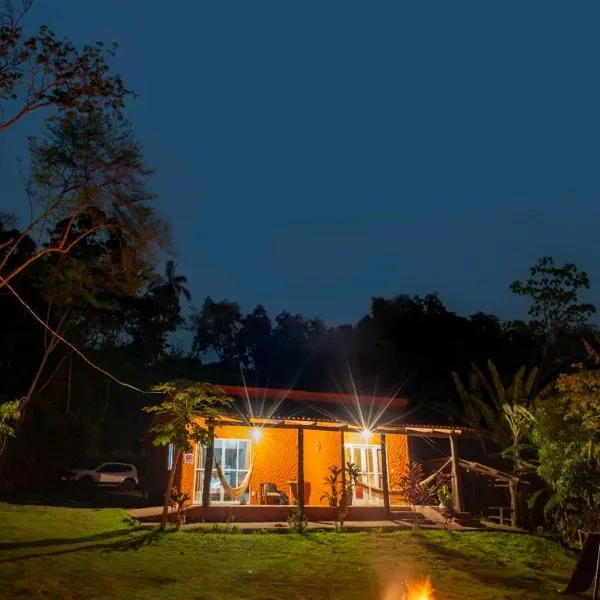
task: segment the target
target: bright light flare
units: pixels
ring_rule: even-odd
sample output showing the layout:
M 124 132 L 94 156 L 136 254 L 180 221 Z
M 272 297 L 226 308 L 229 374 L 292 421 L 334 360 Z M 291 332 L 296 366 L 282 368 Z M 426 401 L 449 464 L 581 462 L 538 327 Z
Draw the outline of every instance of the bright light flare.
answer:
M 257 442 L 261 439 L 262 435 L 262 429 L 257 427 L 254 427 L 252 431 L 252 437 L 255 442 Z
M 372 434 L 372 431 L 368 429 L 365 429 L 361 431 L 361 437 L 366 441 L 367 441 L 371 438 Z

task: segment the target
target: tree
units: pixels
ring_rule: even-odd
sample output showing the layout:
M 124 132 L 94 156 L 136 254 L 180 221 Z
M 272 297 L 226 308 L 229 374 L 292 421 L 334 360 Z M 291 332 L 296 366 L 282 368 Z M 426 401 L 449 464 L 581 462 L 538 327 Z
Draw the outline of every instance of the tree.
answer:
M 209 429 L 206 424 L 207 420 L 219 416 L 222 410 L 231 404 L 231 400 L 217 387 L 209 384 L 182 380 L 178 380 L 156 385 L 154 391 L 164 395 L 161 404 L 146 407 L 144 410 L 154 416 L 154 422 L 149 430 L 155 446 L 167 446 L 172 444 L 174 449 L 174 457 L 165 492 L 161 528 L 165 529 L 167 525 L 169 505 L 171 501 L 173 484 L 176 470 L 180 467 L 183 453 L 192 450 L 192 443 L 206 445 L 209 441 Z
M 141 262 L 153 265 L 158 248 L 168 249 L 169 232 L 166 223 L 156 215 L 151 204 L 154 196 L 147 187 L 146 179 L 153 172 L 144 165 L 141 148 L 136 142 L 129 124 L 105 116 L 67 116 L 50 125 L 44 138 L 32 138 L 30 146 L 32 168 L 31 181 L 28 190 L 32 202 L 41 211 L 21 233 L 5 241 L 2 248 L 3 256 L 0 262 L 0 289 L 34 263 L 47 255 L 67 255 L 90 235 L 112 232 L 120 237 L 122 244 L 123 268 L 136 269 Z M 24 242 L 33 235 L 44 236 L 49 228 L 56 227 L 63 222 L 63 233 L 51 243 L 43 243 L 27 259 L 10 268 L 9 264 Z M 86 217 L 88 226 L 74 235 L 73 228 L 82 217 Z
M 538 452 L 537 473 L 550 489 L 551 495 L 544 508 L 546 513 L 553 512 L 556 524 L 567 536 L 575 535 L 575 529 L 597 530 L 600 525 L 600 413 L 598 409 L 600 402 L 600 371 L 585 369 L 580 364 L 575 372 L 560 375 L 553 388 L 553 393 L 537 406 L 532 438 Z
M 529 314 L 532 318 L 532 327 L 543 338 L 542 365 L 541 371 L 545 369 L 548 362 L 550 348 L 566 333 L 576 331 L 585 324 L 588 317 L 597 311 L 593 304 L 580 301 L 580 291 L 589 289 L 589 279 L 587 273 L 578 269 L 574 263 L 565 263 L 562 267 L 555 266 L 553 257 L 545 256 L 529 269 L 530 277 L 526 282 L 515 280 L 510 286 L 513 293 L 531 298 Z
M 461 404 L 461 419 L 465 424 L 479 432 L 483 439 L 488 438 L 502 451 L 503 455 L 511 460 L 514 472 L 521 473 L 524 467 L 522 458 L 523 444 L 527 429 L 531 422 L 531 410 L 538 395 L 534 389 L 538 368 L 533 368 L 528 373 L 523 365 L 510 379 L 510 383 L 506 387 L 493 361 L 488 361 L 489 378 L 473 363 L 468 388 L 464 386 L 458 374 L 454 371 L 452 375 Z
M 197 354 L 205 354 L 213 350 L 221 364 L 229 367 L 239 361 L 238 344 L 238 335 L 242 327 L 240 307 L 237 303 L 224 300 L 216 302 L 211 297 L 207 297 L 201 310 L 195 312 L 191 317 L 191 328 L 194 334 L 192 351 Z
M 21 406 L 19 401 L 15 400 L 0 404 L 0 455 L 1 455 L 8 439 L 15 436 L 15 426 L 20 417 Z
M 272 323 L 263 305 L 257 305 L 251 313 L 246 314 L 242 320 L 242 324 L 238 339 L 238 351 L 244 358 L 244 363 L 247 368 L 253 370 L 256 381 L 266 381 L 269 376 L 271 355 L 270 348 L 270 341 L 272 330 Z
M 98 114 L 110 111 L 121 117 L 126 96 L 130 95 L 119 75 L 111 74 L 108 63 L 117 47 L 105 48 L 101 42 L 78 49 L 68 40 L 58 38 L 43 24 L 34 35 L 27 35 L 20 23 L 33 1 L 26 0 L 22 11 L 18 14 L 8 5 L 0 20 L 0 132 L 5 131 L 33 112 L 43 109 L 53 109 L 48 118 Z
M 172 299 L 178 299 L 182 296 L 189 302 L 191 299 L 191 295 L 187 287 L 186 288 L 188 281 L 186 276 L 181 275 L 176 273 L 176 266 L 173 260 L 168 260 L 165 267 L 165 273 L 163 277 L 150 285 L 150 290 L 157 289 L 167 298 Z
M 186 286 L 188 280 L 185 276 L 177 274 L 174 262 L 170 259 L 166 264 L 164 275 L 151 282 L 146 293 L 133 301 L 130 308 L 127 328 L 132 338 L 132 346 L 140 352 L 145 364 L 154 364 L 165 355 L 168 334 L 174 332 L 184 321 L 181 312 L 180 295 L 190 300 L 191 296 Z
M 30 235 L 34 229 L 33 224 L 20 234 L 14 233 L 5 244 L 0 262 L 0 289 L 33 265 L 41 261 L 36 283 L 46 303 L 45 320 L 59 334 L 64 333 L 70 325 L 80 335 L 86 328 L 86 307 L 112 309 L 115 298 L 136 293 L 150 277 L 155 258 L 155 249 L 165 243 L 163 222 L 154 212 L 149 202 L 152 198 L 143 179 L 150 173 L 143 165 L 140 148 L 134 141 L 128 125 L 103 118 L 67 117 L 50 126 L 47 139 L 32 141 L 32 196 L 42 204 L 44 218 L 37 223 L 49 232 L 40 246 L 31 248 Z M 46 331 L 43 355 L 28 390 L 23 398 L 23 410 L 35 391 L 49 356 L 60 340 Z

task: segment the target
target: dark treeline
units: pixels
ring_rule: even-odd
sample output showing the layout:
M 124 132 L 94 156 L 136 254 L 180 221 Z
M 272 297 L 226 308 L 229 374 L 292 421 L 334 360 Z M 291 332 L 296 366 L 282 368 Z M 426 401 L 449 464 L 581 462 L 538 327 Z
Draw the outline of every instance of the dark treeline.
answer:
M 206 298 L 200 309 L 188 309 L 190 299 L 186 279 L 169 260 L 162 272 L 122 273 L 115 278 L 115 265 L 122 265 L 122 256 L 113 264 L 105 262 L 92 235 L 73 257 L 56 259 L 54 253 L 42 257 L 12 281 L 21 300 L 5 289 L 0 292 L 0 311 L 3 323 L 0 348 L 0 377 L 3 400 L 27 398 L 13 458 L 22 473 L 56 469 L 78 456 L 136 456 L 147 422 L 141 407 L 151 402 L 147 394 L 130 389 L 87 364 L 72 348 L 53 337 L 22 304 L 21 299 L 96 365 L 120 381 L 146 391 L 159 382 L 179 377 L 230 384 L 352 393 L 389 395 L 395 393 L 410 400 L 409 421 L 461 421 L 452 374 L 467 375 L 473 363 L 482 367 L 491 359 L 500 373 L 509 377 L 522 365 L 532 367 L 547 362 L 544 377 L 551 377 L 586 357 L 580 340 L 592 330 L 580 317 L 552 332 L 542 322 L 505 322 L 482 312 L 464 318 L 448 310 L 436 294 L 372 299 L 370 311 L 354 324 L 331 327 L 319 320 L 284 311 L 272 318 L 261 305 L 245 313 L 235 302 Z M 190 348 L 173 347 L 168 340 L 184 329 L 192 339 Z M 15 261 L 23 263 L 36 253 L 36 243 L 29 238 Z M 21 234 L 6 223 L 2 229 L 0 243 Z

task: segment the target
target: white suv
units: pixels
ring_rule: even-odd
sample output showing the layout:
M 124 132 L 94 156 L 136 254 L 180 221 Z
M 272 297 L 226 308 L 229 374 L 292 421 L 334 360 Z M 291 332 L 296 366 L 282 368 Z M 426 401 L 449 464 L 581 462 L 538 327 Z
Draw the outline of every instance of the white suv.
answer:
M 116 486 L 125 491 L 130 491 L 136 488 L 139 484 L 139 479 L 136 467 L 132 464 L 111 462 L 95 462 L 84 468 L 80 468 L 70 469 L 65 472 L 61 479 L 67 481 L 108 486 Z

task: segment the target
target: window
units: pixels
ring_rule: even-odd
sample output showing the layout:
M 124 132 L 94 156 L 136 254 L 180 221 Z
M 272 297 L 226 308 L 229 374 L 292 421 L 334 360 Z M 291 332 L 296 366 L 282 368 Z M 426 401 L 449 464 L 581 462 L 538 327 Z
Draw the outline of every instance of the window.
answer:
M 118 465 L 117 465 L 109 463 L 102 465 L 98 470 L 99 473 L 112 473 L 117 472 L 118 466 Z
M 225 479 L 230 487 L 240 487 L 250 468 L 251 446 L 250 440 L 230 439 L 214 439 L 214 459 L 220 465 Z M 210 491 L 210 503 L 247 503 L 249 496 L 247 491 L 240 500 L 233 500 L 226 491 L 222 484 L 215 467 L 211 472 Z M 202 489 L 204 478 L 204 467 L 206 460 L 206 448 L 199 445 L 197 454 L 195 492 L 195 503 L 202 503 Z
M 124 473 L 128 472 L 132 470 L 132 466 L 131 465 L 123 464 L 114 464 L 113 467 L 112 472 L 117 473 Z

